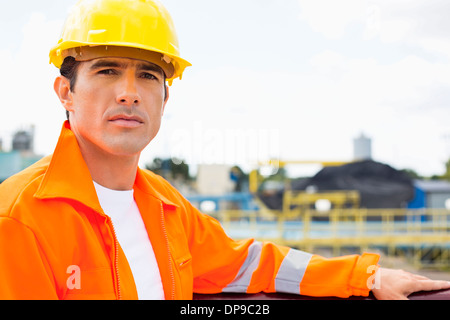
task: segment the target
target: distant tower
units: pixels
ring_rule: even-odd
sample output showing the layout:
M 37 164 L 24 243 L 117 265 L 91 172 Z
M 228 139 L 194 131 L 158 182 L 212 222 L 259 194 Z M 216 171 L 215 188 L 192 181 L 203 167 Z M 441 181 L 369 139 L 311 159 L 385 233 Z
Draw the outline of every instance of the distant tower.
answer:
M 367 137 L 362 133 L 361 134 L 361 135 L 353 140 L 354 160 L 358 161 L 365 160 L 370 160 L 372 159 L 371 150 L 371 139 Z

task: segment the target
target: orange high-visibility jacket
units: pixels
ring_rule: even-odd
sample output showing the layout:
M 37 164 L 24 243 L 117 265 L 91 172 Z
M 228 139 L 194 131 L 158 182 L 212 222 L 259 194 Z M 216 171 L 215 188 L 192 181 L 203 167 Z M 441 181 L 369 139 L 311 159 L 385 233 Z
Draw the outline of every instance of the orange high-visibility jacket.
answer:
M 133 276 L 125 256 L 117 240 L 111 220 L 100 207 L 91 176 L 81 154 L 75 137 L 66 120 L 54 153 L 0 184 L 0 299 L 138 299 Z M 249 240 L 234 241 L 227 236 L 218 222 L 209 216 L 201 213 L 186 200 L 165 180 L 149 171 L 138 169 L 134 186 L 134 195 L 144 221 L 159 267 L 166 299 L 191 299 L 193 293 L 245 292 L 285 292 L 316 296 L 330 296 L 347 297 L 351 295 L 369 295 L 368 283 L 380 256 L 373 254 L 353 255 L 328 259 L 315 255 L 266 242 Z

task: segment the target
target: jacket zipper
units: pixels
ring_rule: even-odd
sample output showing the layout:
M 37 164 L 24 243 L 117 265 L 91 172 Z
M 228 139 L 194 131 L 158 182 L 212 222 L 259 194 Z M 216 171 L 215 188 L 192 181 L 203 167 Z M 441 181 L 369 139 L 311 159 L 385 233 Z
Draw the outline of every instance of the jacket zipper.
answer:
M 175 298 L 175 282 L 171 256 L 169 242 L 166 230 L 164 218 L 164 213 L 163 206 L 162 202 L 160 202 L 161 216 L 161 223 L 164 236 L 168 255 L 169 269 L 172 286 L 171 299 L 172 300 L 176 299 Z
M 119 271 L 118 263 L 119 257 L 119 250 L 117 237 L 112 219 L 109 216 L 108 219 L 110 223 L 113 234 L 114 242 L 114 256 L 115 254 L 114 261 L 114 266 L 116 278 L 116 280 L 117 296 L 118 300 L 121 300 L 120 278 Z

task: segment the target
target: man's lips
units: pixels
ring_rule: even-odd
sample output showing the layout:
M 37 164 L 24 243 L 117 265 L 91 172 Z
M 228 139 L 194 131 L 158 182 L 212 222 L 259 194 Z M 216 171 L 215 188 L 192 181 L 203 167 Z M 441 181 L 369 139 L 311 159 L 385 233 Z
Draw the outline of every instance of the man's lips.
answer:
M 120 115 L 116 115 L 110 118 L 109 121 L 122 120 L 132 121 L 136 121 L 141 123 L 145 122 L 138 116 L 134 115 L 130 116 L 131 115 L 118 114 Z
M 124 127 L 130 127 L 130 128 L 139 126 L 145 122 L 139 117 L 134 115 L 132 116 L 126 115 L 120 114 L 122 115 L 117 115 L 110 118 L 108 121 L 116 125 Z

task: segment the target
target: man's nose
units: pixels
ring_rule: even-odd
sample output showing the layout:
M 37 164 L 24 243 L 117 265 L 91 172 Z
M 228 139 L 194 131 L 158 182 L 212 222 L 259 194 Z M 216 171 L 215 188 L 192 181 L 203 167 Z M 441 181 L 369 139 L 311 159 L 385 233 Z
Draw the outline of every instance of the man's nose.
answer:
M 119 93 L 116 98 L 116 103 L 127 106 L 132 106 L 139 105 L 141 98 L 138 92 L 137 87 L 136 79 L 134 73 L 135 72 L 126 72 L 123 77 L 122 81 L 120 82 L 120 86 Z

